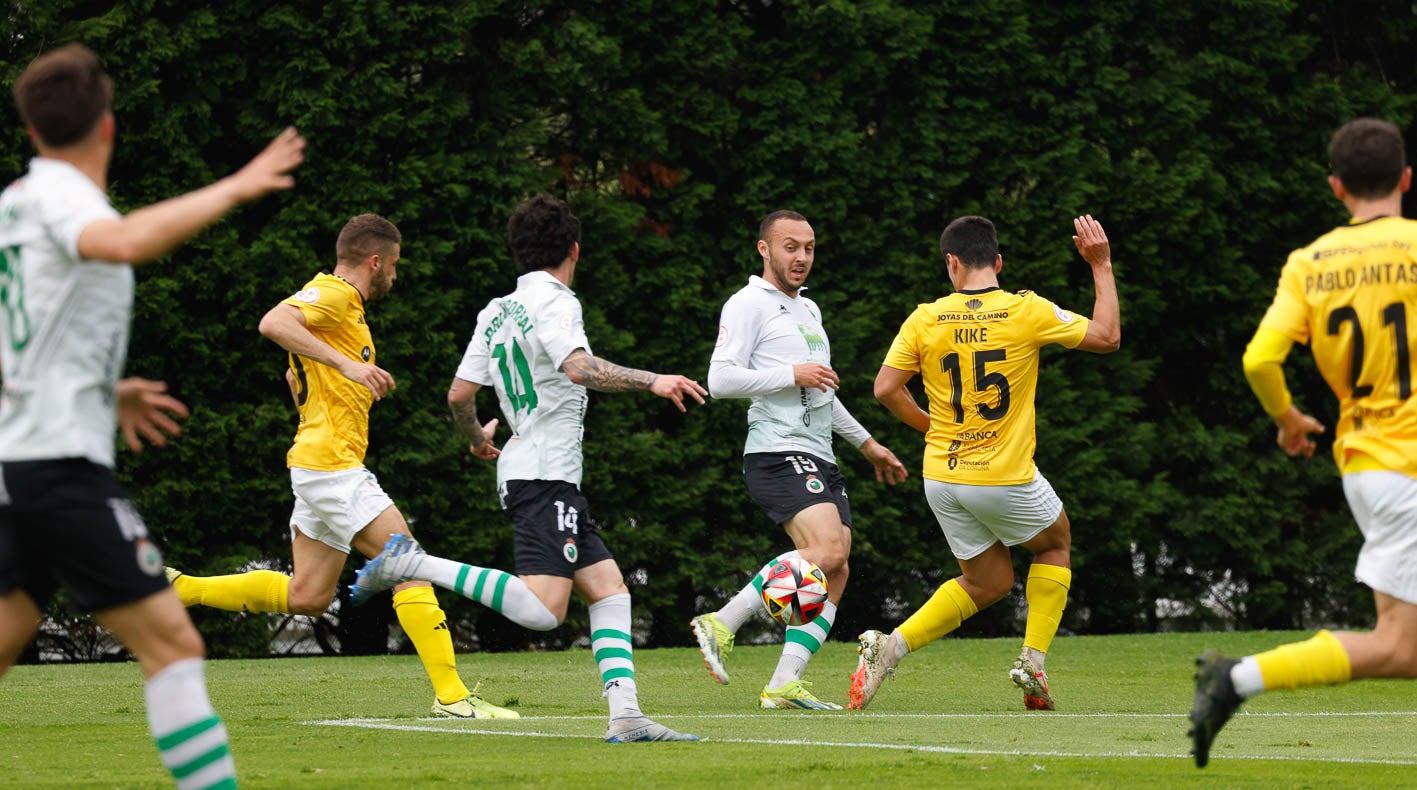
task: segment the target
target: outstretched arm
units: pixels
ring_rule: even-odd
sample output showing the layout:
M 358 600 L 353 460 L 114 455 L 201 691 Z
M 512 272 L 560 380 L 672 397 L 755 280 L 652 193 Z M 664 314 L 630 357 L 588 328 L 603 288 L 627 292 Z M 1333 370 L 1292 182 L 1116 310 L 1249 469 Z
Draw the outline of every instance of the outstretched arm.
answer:
M 620 392 L 649 390 L 660 397 L 672 400 L 681 412 L 687 411 L 683 400 L 687 395 L 702 405 L 707 391 L 695 381 L 684 376 L 654 373 L 620 366 L 587 353 L 584 349 L 576 349 L 563 362 L 561 368 L 574 383 L 601 392 Z
M 1076 235 L 1072 237 L 1078 251 L 1091 267 L 1095 286 L 1095 302 L 1091 319 L 1084 339 L 1074 348 L 1095 353 L 1108 353 L 1119 349 L 1121 341 L 1120 316 L 1119 303 L 1110 254 L 1110 244 L 1102 227 L 1090 214 L 1074 219 Z
M 447 398 L 455 423 L 470 442 L 470 450 L 473 455 L 484 460 L 493 460 L 501 454 L 492 439 L 498 422 L 496 417 L 484 425 L 478 419 L 475 398 L 482 385 L 455 377 L 451 383 Z
M 136 210 L 121 218 L 98 220 L 87 225 L 77 238 L 77 252 L 86 259 L 121 263 L 142 264 L 161 257 L 211 224 L 240 204 L 254 200 L 272 191 L 289 189 L 295 182 L 289 173 L 303 161 L 305 141 L 292 126 L 283 131 L 266 148 L 239 171 L 200 189 Z

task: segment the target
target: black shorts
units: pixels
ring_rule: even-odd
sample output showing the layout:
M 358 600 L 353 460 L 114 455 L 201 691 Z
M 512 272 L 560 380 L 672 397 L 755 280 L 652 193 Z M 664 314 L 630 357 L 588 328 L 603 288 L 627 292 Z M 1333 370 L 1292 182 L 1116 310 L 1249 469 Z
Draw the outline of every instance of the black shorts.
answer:
M 513 521 L 516 574 L 521 575 L 547 575 L 571 579 L 576 571 L 613 557 L 589 516 L 588 502 L 577 486 L 565 481 L 537 480 L 513 480 L 505 483 L 501 493 L 501 505 Z
M 163 570 L 163 560 L 135 507 L 127 500 L 111 469 L 81 458 L 0 463 L 0 595 L 22 589 L 43 609 L 57 588 L 64 588 L 70 608 L 86 614 L 136 602 L 168 587 Z
M 793 453 L 752 453 L 744 456 L 743 471 L 750 494 L 761 508 L 778 524 L 784 523 L 806 508 L 823 503 L 830 503 L 836 506 L 842 523 L 848 527 L 852 524 L 849 502 L 843 477 L 837 466 L 811 454 L 797 452 Z

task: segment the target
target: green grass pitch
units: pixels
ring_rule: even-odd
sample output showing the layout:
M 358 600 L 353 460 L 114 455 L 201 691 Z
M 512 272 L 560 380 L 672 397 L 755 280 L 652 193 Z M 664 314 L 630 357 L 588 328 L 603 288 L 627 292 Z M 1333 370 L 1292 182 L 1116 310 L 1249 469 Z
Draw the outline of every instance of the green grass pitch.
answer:
M 1207 770 L 1194 769 L 1185 736 L 1193 657 L 1208 645 L 1239 655 L 1305 636 L 1297 633 L 1226 633 L 1059 638 L 1047 665 L 1060 710 L 1029 714 L 1005 674 L 1019 647 L 1016 640 L 945 639 L 907 657 L 867 712 L 762 711 L 755 701 L 779 654 L 776 646 L 741 647 L 730 656 L 731 686 L 715 686 L 693 648 L 636 651 L 642 708 L 661 722 L 707 739 L 699 744 L 603 744 L 606 710 L 589 651 L 461 655 L 460 673 L 490 700 L 522 711 L 518 721 L 460 721 L 427 718 L 433 693 L 414 656 L 216 661 L 207 665 L 211 697 L 230 730 L 241 782 L 245 788 L 433 788 L 471 786 L 540 786 L 585 788 L 710 787 L 787 784 L 805 787 L 1019 787 L 1390 788 L 1417 784 L 1417 683 L 1369 681 L 1336 688 L 1271 693 L 1251 701 L 1220 735 Z M 16 666 L 0 682 L 0 786 L 19 788 L 170 788 L 146 729 L 140 679 L 136 664 Z M 854 642 L 829 642 L 807 670 L 818 696 L 843 703 L 855 658 Z

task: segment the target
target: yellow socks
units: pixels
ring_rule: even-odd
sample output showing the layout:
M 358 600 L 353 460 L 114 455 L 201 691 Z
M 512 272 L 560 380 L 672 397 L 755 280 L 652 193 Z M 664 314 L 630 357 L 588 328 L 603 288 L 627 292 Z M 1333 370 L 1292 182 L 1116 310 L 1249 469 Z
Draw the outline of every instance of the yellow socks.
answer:
M 925 604 L 898 627 L 910 650 L 914 651 L 958 628 L 963 621 L 977 612 L 979 608 L 955 578 L 940 586 Z
M 172 583 L 184 606 L 202 605 L 228 611 L 266 612 L 289 613 L 288 597 L 290 577 L 279 572 L 267 570 L 256 570 L 239 574 L 208 577 L 196 577 L 185 574 L 176 577 Z
M 458 675 L 452 639 L 445 614 L 438 603 L 432 586 L 421 586 L 405 589 L 393 595 L 393 607 L 401 626 L 412 642 L 433 685 L 438 700 L 446 705 L 469 697 L 469 691 Z
M 1028 608 L 1025 633 L 1024 646 L 1046 654 L 1057 632 L 1067 600 L 1072 574 L 1069 568 L 1035 562 L 1031 565 L 1025 589 Z
M 1288 644 L 1254 656 L 1263 677 L 1265 690 L 1286 689 L 1343 683 L 1351 680 L 1351 667 L 1349 657 L 1339 640 L 1326 630 L 1320 630 L 1310 640 Z

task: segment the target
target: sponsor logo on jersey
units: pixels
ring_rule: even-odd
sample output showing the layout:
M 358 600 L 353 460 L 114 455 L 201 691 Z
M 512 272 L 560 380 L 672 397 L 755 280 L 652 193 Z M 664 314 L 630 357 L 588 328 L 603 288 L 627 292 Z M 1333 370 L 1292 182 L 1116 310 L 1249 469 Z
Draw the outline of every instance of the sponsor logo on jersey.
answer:
M 292 299 L 310 304 L 316 303 L 320 297 L 320 292 L 318 288 L 312 287 L 300 291 L 292 295 Z
M 721 348 L 727 343 L 729 336 L 729 332 L 726 326 L 721 325 L 716 339 L 715 348 Z
M 558 321 L 558 325 L 561 330 L 565 332 L 571 332 L 573 325 L 573 317 L 569 312 L 561 315 Z
M 797 327 L 807 344 L 809 355 L 819 353 L 824 354 L 828 351 L 826 344 L 816 328 L 799 323 Z
M 983 306 L 983 301 L 977 298 L 972 298 L 965 303 L 965 307 L 972 311 L 975 311 L 979 309 Z
M 1055 304 L 1051 306 L 1057 319 L 1062 323 L 1071 323 L 1076 317 L 1075 315 L 1061 308 Z
M 563 555 L 568 562 L 575 563 L 578 557 L 578 549 L 574 540 L 568 538 L 563 547 Z
M 805 485 L 806 489 L 811 493 L 816 494 L 822 493 L 825 489 L 825 485 L 822 480 L 813 475 L 809 475 L 806 480 Z
M 948 448 L 948 453 L 954 453 L 959 450 L 962 445 L 961 439 L 956 439 L 952 440 Z
M 361 356 L 362 360 L 366 363 L 370 362 L 372 355 L 372 351 L 370 347 L 364 346 L 361 352 Z

